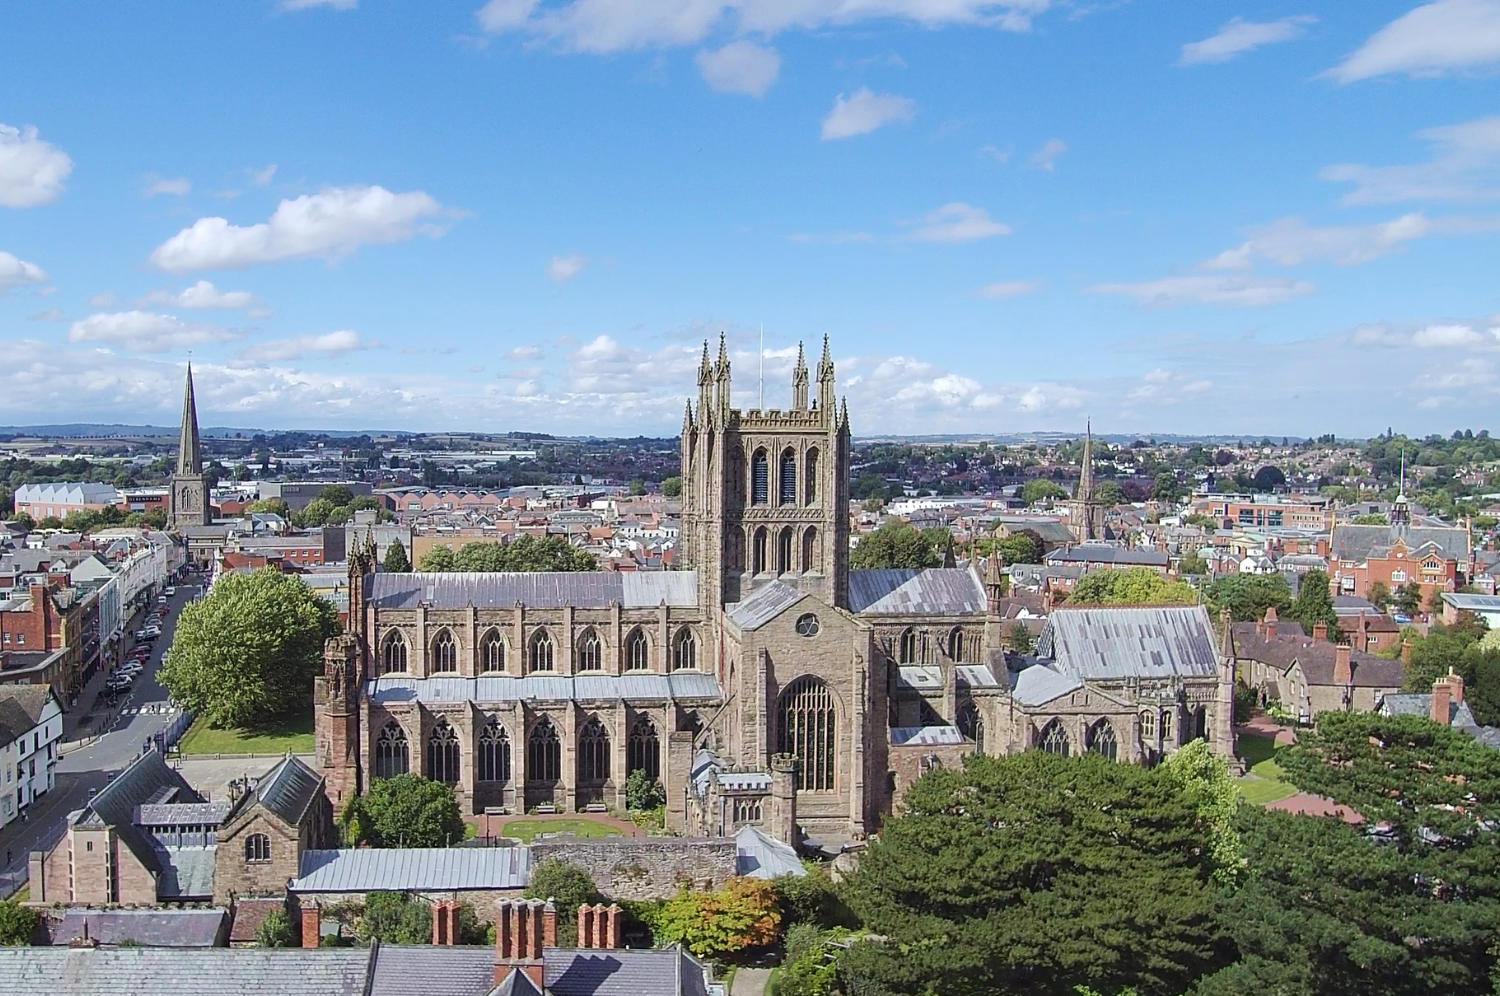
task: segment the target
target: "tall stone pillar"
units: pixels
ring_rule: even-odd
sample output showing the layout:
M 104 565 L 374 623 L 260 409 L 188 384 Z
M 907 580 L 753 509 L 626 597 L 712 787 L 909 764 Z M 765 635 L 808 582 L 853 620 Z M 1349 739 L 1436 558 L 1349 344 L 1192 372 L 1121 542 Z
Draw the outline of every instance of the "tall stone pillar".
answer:
M 796 845 L 796 777 L 798 762 L 794 755 L 776 754 L 770 760 L 771 780 L 771 796 L 769 802 L 770 809 L 765 818 L 764 829 L 771 837 L 790 845 Z

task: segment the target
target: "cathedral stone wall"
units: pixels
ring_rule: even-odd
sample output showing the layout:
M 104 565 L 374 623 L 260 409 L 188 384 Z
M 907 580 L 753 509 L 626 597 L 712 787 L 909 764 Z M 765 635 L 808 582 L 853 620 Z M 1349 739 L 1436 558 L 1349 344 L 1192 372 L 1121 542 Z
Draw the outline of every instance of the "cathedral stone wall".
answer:
M 603 839 L 561 838 L 534 842 L 531 846 L 533 868 L 552 858 L 564 860 L 588 871 L 600 892 L 608 899 L 644 900 L 670 898 L 684 885 L 694 888 L 718 889 L 737 872 L 737 848 L 733 838 L 692 838 L 640 837 L 635 838 Z

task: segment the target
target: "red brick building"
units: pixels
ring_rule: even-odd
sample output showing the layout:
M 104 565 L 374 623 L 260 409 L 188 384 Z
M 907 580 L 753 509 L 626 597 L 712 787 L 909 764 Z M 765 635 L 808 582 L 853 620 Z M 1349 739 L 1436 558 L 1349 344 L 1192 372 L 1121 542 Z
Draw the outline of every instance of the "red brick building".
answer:
M 1368 597 L 1373 584 L 1380 581 L 1391 593 L 1414 581 L 1420 588 L 1424 607 L 1436 593 L 1452 591 L 1466 583 L 1472 572 L 1472 541 L 1467 529 L 1460 527 L 1442 527 L 1359 525 L 1341 525 L 1335 528 L 1330 559 L 1330 574 L 1337 594 Z

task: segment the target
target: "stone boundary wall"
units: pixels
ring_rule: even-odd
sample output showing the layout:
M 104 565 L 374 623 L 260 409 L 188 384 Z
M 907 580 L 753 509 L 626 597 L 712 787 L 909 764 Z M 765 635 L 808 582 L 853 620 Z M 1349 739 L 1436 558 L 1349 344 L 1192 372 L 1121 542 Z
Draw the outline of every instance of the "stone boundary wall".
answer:
M 737 846 L 732 838 L 635 837 L 614 839 L 556 839 L 534 842 L 531 846 L 533 872 L 544 860 L 561 859 L 587 870 L 599 891 L 609 899 L 644 900 L 670 898 L 684 885 L 697 889 L 719 889 L 737 872 Z

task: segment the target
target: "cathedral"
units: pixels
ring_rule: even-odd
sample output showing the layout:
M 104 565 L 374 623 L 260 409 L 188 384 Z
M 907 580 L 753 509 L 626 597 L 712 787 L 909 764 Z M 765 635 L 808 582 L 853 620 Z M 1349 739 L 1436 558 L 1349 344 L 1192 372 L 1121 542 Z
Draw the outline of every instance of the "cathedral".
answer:
M 1036 747 L 1060 753 L 1094 751 L 1122 761 L 1153 761 L 1198 737 L 1223 756 L 1232 754 L 1233 653 L 1219 645 L 1200 606 L 1062 608 L 1054 613 L 1034 656 L 1011 655 L 1001 647 L 1004 580 L 1000 562 L 928 569 L 850 570 L 850 415 L 835 397 L 835 370 L 826 342 L 814 371 L 799 353 L 788 410 L 734 408 L 729 357 L 722 339 L 715 359 L 706 346 L 681 431 L 683 524 L 676 570 L 655 573 L 386 573 L 378 569 L 371 545 L 350 544 L 348 627 L 325 646 L 323 675 L 315 681 L 317 764 L 335 809 L 378 778 L 409 772 L 450 783 L 467 814 L 624 810 L 628 776 L 639 770 L 665 790 L 667 826 L 680 832 L 728 836 L 749 824 L 788 842 L 812 839 L 826 846 L 862 839 L 899 807 L 904 786 L 934 766 L 959 765 L 967 753 L 1005 754 Z M 195 516 L 197 466 L 185 462 L 173 484 L 185 519 Z

